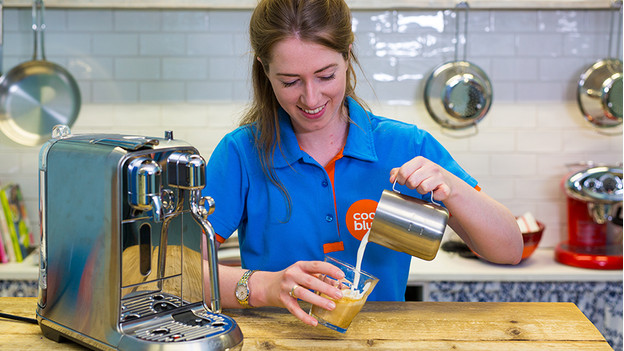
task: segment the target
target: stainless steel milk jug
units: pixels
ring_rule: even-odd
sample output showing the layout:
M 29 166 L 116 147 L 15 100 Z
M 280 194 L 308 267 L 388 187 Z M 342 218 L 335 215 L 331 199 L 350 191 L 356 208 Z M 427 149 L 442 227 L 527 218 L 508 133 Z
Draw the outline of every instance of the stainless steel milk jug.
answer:
M 447 209 L 435 203 L 430 203 L 426 201 L 399 193 L 393 186 L 393 191 L 383 190 L 370 231 L 369 240 L 393 250 L 406 253 L 425 260 L 433 260 L 437 254 L 447 223 L 449 215 Z

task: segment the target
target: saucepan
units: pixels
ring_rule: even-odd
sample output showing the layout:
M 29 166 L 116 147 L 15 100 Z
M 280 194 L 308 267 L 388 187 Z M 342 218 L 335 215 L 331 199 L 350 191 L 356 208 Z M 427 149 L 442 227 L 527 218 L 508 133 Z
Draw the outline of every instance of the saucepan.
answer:
M 81 104 L 81 97 L 79 88 L 75 80 L 67 70 L 60 66 L 45 59 L 44 39 L 43 34 L 45 27 L 43 16 L 44 9 L 43 0 L 34 0 L 32 11 L 34 38 L 34 50 L 32 60 L 17 65 L 0 78 L 0 130 L 15 142 L 28 146 L 38 145 L 50 139 L 53 127 L 59 124 L 72 126 L 77 118 Z M 38 58 L 38 36 L 40 41 L 41 51 L 41 59 Z
M 424 93 L 424 101 L 427 109 L 432 118 L 443 127 L 451 129 L 464 129 L 476 125 L 488 112 L 492 102 L 492 85 L 487 75 L 481 68 L 465 59 L 466 47 L 464 42 L 463 59 L 459 61 L 458 56 L 460 38 L 459 31 L 459 12 L 457 12 L 456 25 L 455 60 L 440 64 L 435 68 L 426 82 Z M 468 9 L 467 3 L 463 2 L 456 7 L 465 9 L 464 30 L 467 37 Z

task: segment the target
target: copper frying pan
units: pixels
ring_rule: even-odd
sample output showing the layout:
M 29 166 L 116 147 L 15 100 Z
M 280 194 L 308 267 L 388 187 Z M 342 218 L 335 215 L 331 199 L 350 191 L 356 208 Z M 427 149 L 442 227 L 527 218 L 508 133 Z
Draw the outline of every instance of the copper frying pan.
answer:
M 45 59 L 43 32 L 45 28 L 43 17 L 44 6 L 42 0 L 34 0 L 32 9 L 34 40 L 34 50 L 32 60 L 17 65 L 0 78 L 0 130 L 14 141 L 22 145 L 33 146 L 41 144 L 50 138 L 53 127 L 59 124 L 72 126 L 77 118 L 81 104 L 81 97 L 78 85 L 69 72 L 62 67 Z M 38 59 L 37 50 L 38 35 L 40 39 L 41 51 L 41 59 Z

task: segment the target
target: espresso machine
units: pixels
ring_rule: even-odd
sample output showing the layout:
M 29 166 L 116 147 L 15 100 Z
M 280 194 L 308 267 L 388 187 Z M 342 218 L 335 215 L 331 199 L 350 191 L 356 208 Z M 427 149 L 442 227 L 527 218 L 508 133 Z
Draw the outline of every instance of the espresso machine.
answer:
M 41 247 L 37 319 L 44 336 L 56 341 L 71 340 L 91 349 L 104 350 L 236 350 L 242 348 L 243 336 L 236 322 L 221 312 L 215 239 L 215 233 L 207 218 L 214 209 L 214 200 L 200 194 L 205 185 L 205 162 L 196 149 L 185 142 L 174 139 L 171 132 L 165 132 L 165 138 L 104 134 L 72 135 L 66 126 L 56 126 L 49 142 L 42 146 L 39 158 L 39 188 L 41 232 Z
M 609 270 L 610 269 L 621 270 L 623 266 L 622 206 L 624 191 L 622 165 L 596 165 L 592 163 L 585 163 L 574 166 L 582 167 L 563 178 L 562 185 L 567 197 L 568 239 L 559 243 L 555 249 L 555 259 L 561 263 L 581 268 Z

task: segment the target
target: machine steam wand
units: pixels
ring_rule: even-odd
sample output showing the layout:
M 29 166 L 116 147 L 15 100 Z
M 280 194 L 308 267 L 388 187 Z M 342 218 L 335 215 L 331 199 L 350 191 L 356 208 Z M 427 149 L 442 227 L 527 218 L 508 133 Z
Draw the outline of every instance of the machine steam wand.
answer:
M 202 266 L 202 271 L 203 283 L 210 279 L 211 299 L 210 310 L 214 313 L 221 313 L 218 273 L 218 263 L 216 245 L 216 233 L 207 218 L 214 210 L 215 205 L 214 200 L 210 197 L 201 197 L 200 190 L 196 189 L 191 191 L 190 202 L 192 215 L 198 224 L 203 228 L 201 240 Z M 206 299 L 205 284 L 202 283 L 203 306 L 208 309 Z M 209 278 L 206 274 L 206 265 L 209 269 Z M 208 209 L 204 206 L 208 202 Z

